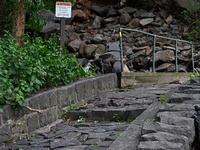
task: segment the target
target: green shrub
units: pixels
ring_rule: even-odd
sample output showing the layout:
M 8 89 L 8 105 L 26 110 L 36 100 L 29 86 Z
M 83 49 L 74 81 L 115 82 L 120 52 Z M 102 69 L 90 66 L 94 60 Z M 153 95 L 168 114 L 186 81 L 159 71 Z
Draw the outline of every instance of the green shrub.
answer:
M 34 92 L 38 91 L 40 89 L 54 86 L 65 85 L 81 77 L 93 75 L 93 72 L 84 72 L 83 68 L 79 64 L 76 58 L 73 56 L 63 55 L 66 54 L 66 49 L 58 45 L 57 46 L 58 37 L 54 36 L 48 40 L 44 40 L 40 37 L 34 38 L 36 39 L 32 39 L 27 35 L 22 38 L 23 43 L 20 47 L 16 42 L 16 38 L 8 34 L 4 38 L 0 38 L 0 105 L 2 106 L 6 104 L 17 106 L 22 106 L 26 105 L 25 100 L 25 96 L 29 95 Z

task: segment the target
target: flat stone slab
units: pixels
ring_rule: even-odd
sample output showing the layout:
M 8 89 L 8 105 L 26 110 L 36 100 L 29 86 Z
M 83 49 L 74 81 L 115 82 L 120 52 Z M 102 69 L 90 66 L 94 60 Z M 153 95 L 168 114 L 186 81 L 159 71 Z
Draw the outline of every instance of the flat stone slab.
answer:
M 185 150 L 184 147 L 185 146 L 181 143 L 175 143 L 164 141 L 146 141 L 144 142 L 140 142 L 139 147 L 138 145 L 138 150 Z

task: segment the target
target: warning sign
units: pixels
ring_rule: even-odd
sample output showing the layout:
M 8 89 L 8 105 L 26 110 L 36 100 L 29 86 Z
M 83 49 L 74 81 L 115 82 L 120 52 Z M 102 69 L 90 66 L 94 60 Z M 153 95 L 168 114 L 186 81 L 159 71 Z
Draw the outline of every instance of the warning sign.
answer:
M 56 11 L 55 15 L 56 17 L 67 18 L 71 18 L 71 10 L 72 4 L 69 2 L 56 2 Z

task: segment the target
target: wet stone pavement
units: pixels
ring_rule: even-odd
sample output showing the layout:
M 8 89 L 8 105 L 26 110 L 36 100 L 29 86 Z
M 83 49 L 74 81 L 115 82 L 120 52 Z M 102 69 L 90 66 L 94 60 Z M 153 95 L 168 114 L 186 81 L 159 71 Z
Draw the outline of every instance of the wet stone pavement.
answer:
M 50 132 L 44 132 L 34 133 L 34 137 L 25 137 L 12 143 L 4 143 L 0 145 L 0 150 L 104 150 L 108 149 L 111 144 L 119 137 L 123 134 L 123 133 L 137 117 L 155 101 L 159 101 L 161 96 L 165 95 L 168 92 L 176 88 L 179 85 L 172 84 L 170 85 L 166 85 L 150 87 L 146 87 L 131 89 L 115 89 L 111 91 L 103 93 L 100 93 L 96 96 L 87 100 L 87 104 L 86 105 L 71 109 L 66 113 L 65 120 L 68 121 L 63 121 L 56 125 L 50 128 Z

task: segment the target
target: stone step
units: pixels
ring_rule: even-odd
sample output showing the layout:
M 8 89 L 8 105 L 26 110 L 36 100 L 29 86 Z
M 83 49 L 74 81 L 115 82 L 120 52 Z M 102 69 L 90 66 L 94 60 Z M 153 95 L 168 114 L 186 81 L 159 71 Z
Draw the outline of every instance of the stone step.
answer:
M 194 129 L 194 120 L 193 118 L 183 117 L 178 116 L 174 115 L 173 116 L 171 112 L 167 112 L 167 111 L 165 112 L 159 112 L 156 116 L 161 123 L 163 123 L 171 125 L 176 125 L 181 127 L 184 126 L 188 126 L 191 130 L 192 132 Z
M 148 123 L 144 123 L 142 131 L 142 134 L 146 134 L 160 132 L 165 132 L 173 134 L 178 136 L 180 135 L 188 137 L 189 141 L 189 143 L 192 143 L 194 138 L 195 132 L 196 131 L 192 129 L 188 126 L 183 126 L 171 125 L 159 122 L 152 122 Z
M 184 85 L 180 85 L 178 88 L 178 93 L 180 90 L 180 92 L 184 90 L 191 89 L 199 89 L 200 88 L 200 84 L 182 84 Z
M 66 115 L 66 119 L 74 120 L 78 120 L 80 116 L 86 118 L 90 120 L 103 121 L 103 120 L 116 121 L 117 117 L 119 120 L 123 120 L 125 121 L 129 119 L 133 120 L 141 114 L 148 106 L 149 105 L 130 105 L 132 106 L 127 106 L 123 108 L 114 107 L 102 108 L 93 108 L 77 110 L 70 110 Z
M 189 150 L 189 142 L 188 137 L 181 135 L 177 135 L 165 132 L 157 132 L 155 133 L 151 133 L 142 135 L 141 137 L 141 141 L 167 141 L 173 143 L 182 143 L 184 146 L 185 150 Z
M 195 101 L 200 99 L 200 94 L 192 94 L 178 93 L 173 93 L 171 97 L 169 102 L 172 103 L 182 103 L 186 101 L 188 103 L 187 101 Z
M 193 88 L 195 89 L 191 88 L 190 88 L 182 90 L 177 91 L 176 93 L 180 93 L 189 94 L 200 94 L 200 85 L 197 89 Z
M 185 150 L 184 147 L 185 146 L 181 143 L 174 143 L 166 141 L 146 141 L 144 142 L 140 142 L 139 147 L 138 145 L 138 150 Z

